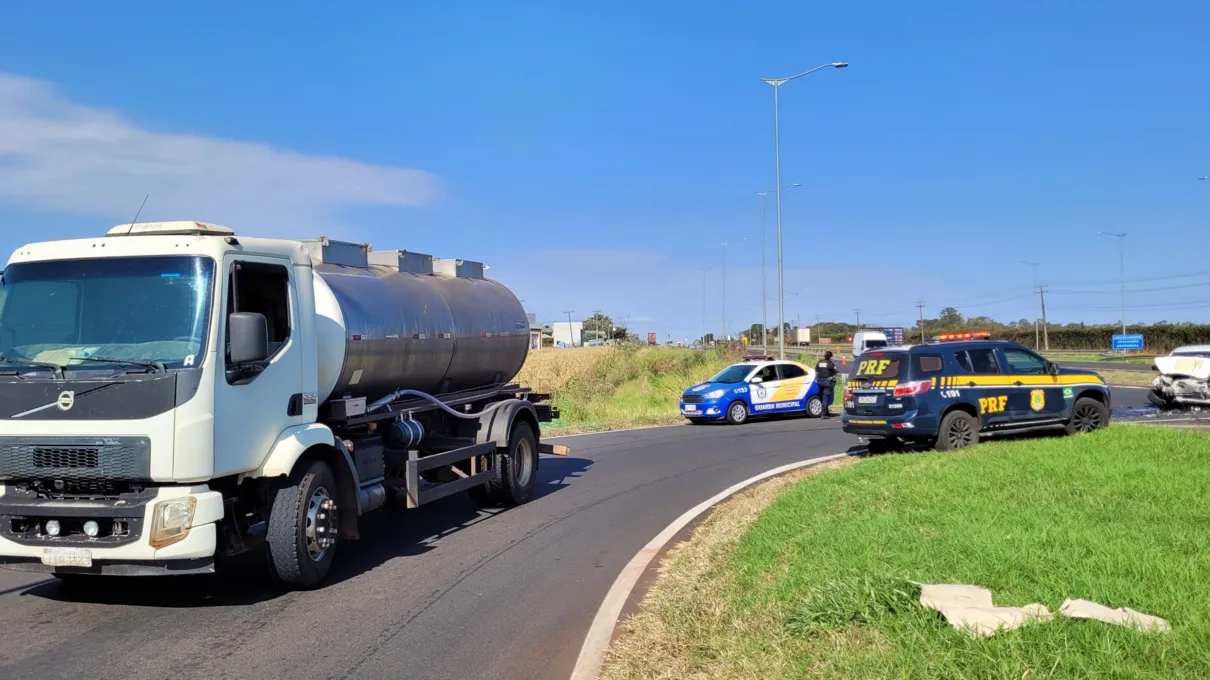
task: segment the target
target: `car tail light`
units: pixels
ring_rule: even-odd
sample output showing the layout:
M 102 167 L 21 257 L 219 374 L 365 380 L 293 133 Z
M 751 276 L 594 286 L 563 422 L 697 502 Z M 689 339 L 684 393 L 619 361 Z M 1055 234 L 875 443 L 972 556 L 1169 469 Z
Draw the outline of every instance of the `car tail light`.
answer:
M 931 380 L 920 380 L 922 381 L 907 382 L 897 385 L 894 389 L 893 396 L 898 397 L 915 396 L 928 391 L 931 386 Z
M 845 388 L 843 392 L 843 399 L 846 401 L 851 400 L 853 393 L 851 388 Z

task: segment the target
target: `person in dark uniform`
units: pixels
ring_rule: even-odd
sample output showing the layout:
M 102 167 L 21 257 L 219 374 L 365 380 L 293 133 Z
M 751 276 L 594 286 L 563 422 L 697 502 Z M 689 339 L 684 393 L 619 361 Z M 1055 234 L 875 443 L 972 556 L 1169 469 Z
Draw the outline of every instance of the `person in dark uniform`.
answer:
M 831 351 L 826 351 L 823 357 L 816 365 L 816 380 L 819 387 L 823 408 L 822 418 L 831 418 L 830 410 L 834 397 L 834 387 L 837 374 L 837 367 L 832 359 L 833 355 Z

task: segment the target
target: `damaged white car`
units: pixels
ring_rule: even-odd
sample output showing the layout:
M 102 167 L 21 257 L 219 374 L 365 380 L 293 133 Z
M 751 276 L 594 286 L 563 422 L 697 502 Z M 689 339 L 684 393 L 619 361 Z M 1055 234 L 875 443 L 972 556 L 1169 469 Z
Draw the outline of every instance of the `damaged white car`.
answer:
M 1186 406 L 1210 406 L 1210 345 L 1192 345 L 1177 348 L 1167 356 L 1154 358 L 1155 368 L 1161 375 L 1156 378 L 1148 395 L 1148 399 L 1154 404 L 1162 408 L 1172 408 Z

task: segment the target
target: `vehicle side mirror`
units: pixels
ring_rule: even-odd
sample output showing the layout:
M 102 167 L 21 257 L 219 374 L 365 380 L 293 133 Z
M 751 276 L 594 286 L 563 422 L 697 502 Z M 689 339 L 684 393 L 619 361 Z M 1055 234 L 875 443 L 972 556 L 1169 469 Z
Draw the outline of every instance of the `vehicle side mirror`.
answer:
M 1050 375 L 1055 376 L 1059 375 L 1060 371 L 1058 364 L 1052 361 L 1047 361 L 1047 371 Z
M 763 380 L 763 379 L 759 377 L 754 377 L 749 381 L 751 385 L 752 384 L 758 384 L 764 381 Z
M 239 365 L 250 364 L 263 361 L 269 357 L 268 344 L 268 329 L 266 317 L 262 314 L 253 312 L 234 312 L 228 318 L 228 323 L 230 347 L 230 360 L 232 364 Z

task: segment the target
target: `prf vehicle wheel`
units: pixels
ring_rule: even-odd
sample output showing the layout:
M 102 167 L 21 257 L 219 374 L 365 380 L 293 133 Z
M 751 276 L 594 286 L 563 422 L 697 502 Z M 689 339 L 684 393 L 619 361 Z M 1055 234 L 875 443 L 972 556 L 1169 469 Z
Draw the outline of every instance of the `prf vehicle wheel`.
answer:
M 1082 397 L 1076 401 L 1073 407 L 1072 415 L 1066 427 L 1067 435 L 1075 434 L 1088 433 L 1106 426 L 1109 419 L 1109 414 L 1104 404 L 1092 398 Z
M 979 421 L 973 416 L 963 411 L 955 410 L 946 415 L 941 423 L 935 448 L 939 450 L 953 450 L 976 445 L 979 441 Z
M 734 401 L 728 406 L 726 419 L 730 424 L 737 425 L 746 422 L 748 415 L 748 410 L 743 401 Z

